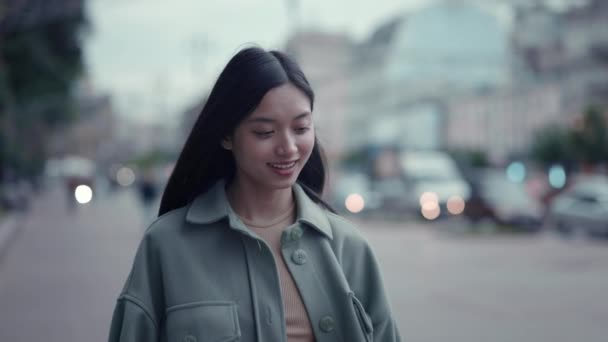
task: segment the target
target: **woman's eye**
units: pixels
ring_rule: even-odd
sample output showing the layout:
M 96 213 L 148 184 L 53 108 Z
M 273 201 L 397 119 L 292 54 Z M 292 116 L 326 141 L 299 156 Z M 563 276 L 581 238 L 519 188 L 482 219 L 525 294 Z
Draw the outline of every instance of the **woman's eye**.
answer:
M 259 137 L 268 137 L 275 131 L 254 131 L 254 134 L 258 136 Z
M 296 128 L 296 133 L 301 134 L 305 133 L 311 128 L 307 127 L 299 127 L 301 128 Z

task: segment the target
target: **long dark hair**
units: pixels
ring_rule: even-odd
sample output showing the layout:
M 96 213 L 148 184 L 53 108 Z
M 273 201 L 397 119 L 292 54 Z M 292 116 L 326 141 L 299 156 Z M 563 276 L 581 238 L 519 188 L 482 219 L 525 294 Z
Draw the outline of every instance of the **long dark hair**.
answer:
M 257 47 L 250 47 L 241 50 L 230 60 L 218 78 L 185 143 L 164 191 L 160 205 L 159 216 L 167 212 L 187 205 L 198 195 L 206 191 L 220 178 L 230 179 L 234 176 L 236 167 L 231 151 L 221 148 L 221 138 L 231 135 L 239 123 L 255 110 L 264 96 L 269 90 L 290 82 L 309 98 L 312 112 L 314 100 L 314 93 L 301 69 L 295 61 L 287 55 L 278 51 L 266 51 Z M 326 162 L 320 145 L 315 136 L 315 145 L 310 157 L 298 177 L 298 181 L 313 200 L 333 211 L 320 197 L 324 188 L 326 177 Z

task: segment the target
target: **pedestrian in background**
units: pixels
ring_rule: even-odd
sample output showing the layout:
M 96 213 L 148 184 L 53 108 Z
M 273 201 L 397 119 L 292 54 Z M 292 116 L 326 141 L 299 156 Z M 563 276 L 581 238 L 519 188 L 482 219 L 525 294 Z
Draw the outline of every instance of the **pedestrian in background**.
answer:
M 368 243 L 351 224 L 334 213 L 321 198 L 326 176 L 326 166 L 315 133 L 313 110 L 314 94 L 304 74 L 294 60 L 284 53 L 253 47 L 243 49 L 232 58 L 220 75 L 183 148 L 163 195 L 158 219 L 148 228 L 138 249 L 130 274 L 116 305 L 110 331 L 110 341 L 349 341 L 399 341 L 399 336 L 376 260 Z
M 158 181 L 152 168 L 145 168 L 140 174 L 137 184 L 138 195 L 142 209 L 142 214 L 146 227 L 156 217 L 154 208 L 154 204 L 158 195 Z

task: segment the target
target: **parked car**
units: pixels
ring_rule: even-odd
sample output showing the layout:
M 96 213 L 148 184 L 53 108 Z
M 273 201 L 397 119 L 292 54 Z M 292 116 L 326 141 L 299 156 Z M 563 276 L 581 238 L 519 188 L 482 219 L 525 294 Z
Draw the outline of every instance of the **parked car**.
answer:
M 448 201 L 452 198 L 458 198 L 463 201 L 465 206 L 471 194 L 471 189 L 469 184 L 463 177 L 454 160 L 446 152 L 431 150 L 423 151 L 402 151 L 400 160 L 403 176 L 407 189 L 404 191 L 407 195 L 407 204 L 410 209 L 420 215 L 425 196 L 431 194 L 430 198 L 436 200 L 439 211 L 438 215 L 444 215 L 448 212 L 447 205 Z
M 389 177 L 370 181 L 370 195 L 374 200 L 375 206 L 373 209 L 382 213 L 394 216 L 402 216 L 407 213 L 407 201 L 408 191 L 405 183 L 401 177 Z
M 503 171 L 487 169 L 473 172 L 471 179 L 472 189 L 472 194 L 465 208 L 464 214 L 473 224 L 483 220 L 490 220 L 494 223 L 501 225 L 507 225 L 526 230 L 535 231 L 539 230 L 542 225 L 543 212 L 541 204 L 527 192 L 524 183 L 517 183 L 508 179 Z
M 363 208 L 356 213 L 364 215 L 379 208 L 378 198 L 377 194 L 372 191 L 370 181 L 367 175 L 363 173 L 350 171 L 340 174 L 330 190 L 330 201 L 333 207 L 338 211 L 345 213 L 352 213 L 352 211 L 347 208 L 346 202 L 349 196 L 358 195 L 363 201 Z
M 575 233 L 581 233 L 589 235 L 608 236 L 608 177 L 604 176 L 590 176 L 575 180 L 573 185 L 567 190 L 556 196 L 550 205 L 547 212 L 546 221 L 548 227 L 556 229 L 560 233 L 567 235 Z

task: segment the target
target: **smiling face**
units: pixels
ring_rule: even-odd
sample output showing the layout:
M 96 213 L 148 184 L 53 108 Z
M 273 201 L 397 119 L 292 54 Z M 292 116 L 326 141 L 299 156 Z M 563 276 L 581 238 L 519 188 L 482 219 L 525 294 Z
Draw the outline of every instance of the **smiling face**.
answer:
M 236 127 L 233 135 L 223 140 L 221 145 L 232 151 L 236 166 L 236 180 L 249 188 L 276 190 L 290 188 L 296 181 L 302 169 L 310 157 L 315 141 L 315 135 L 310 100 L 306 95 L 292 84 L 286 83 L 267 92 L 256 109 Z

